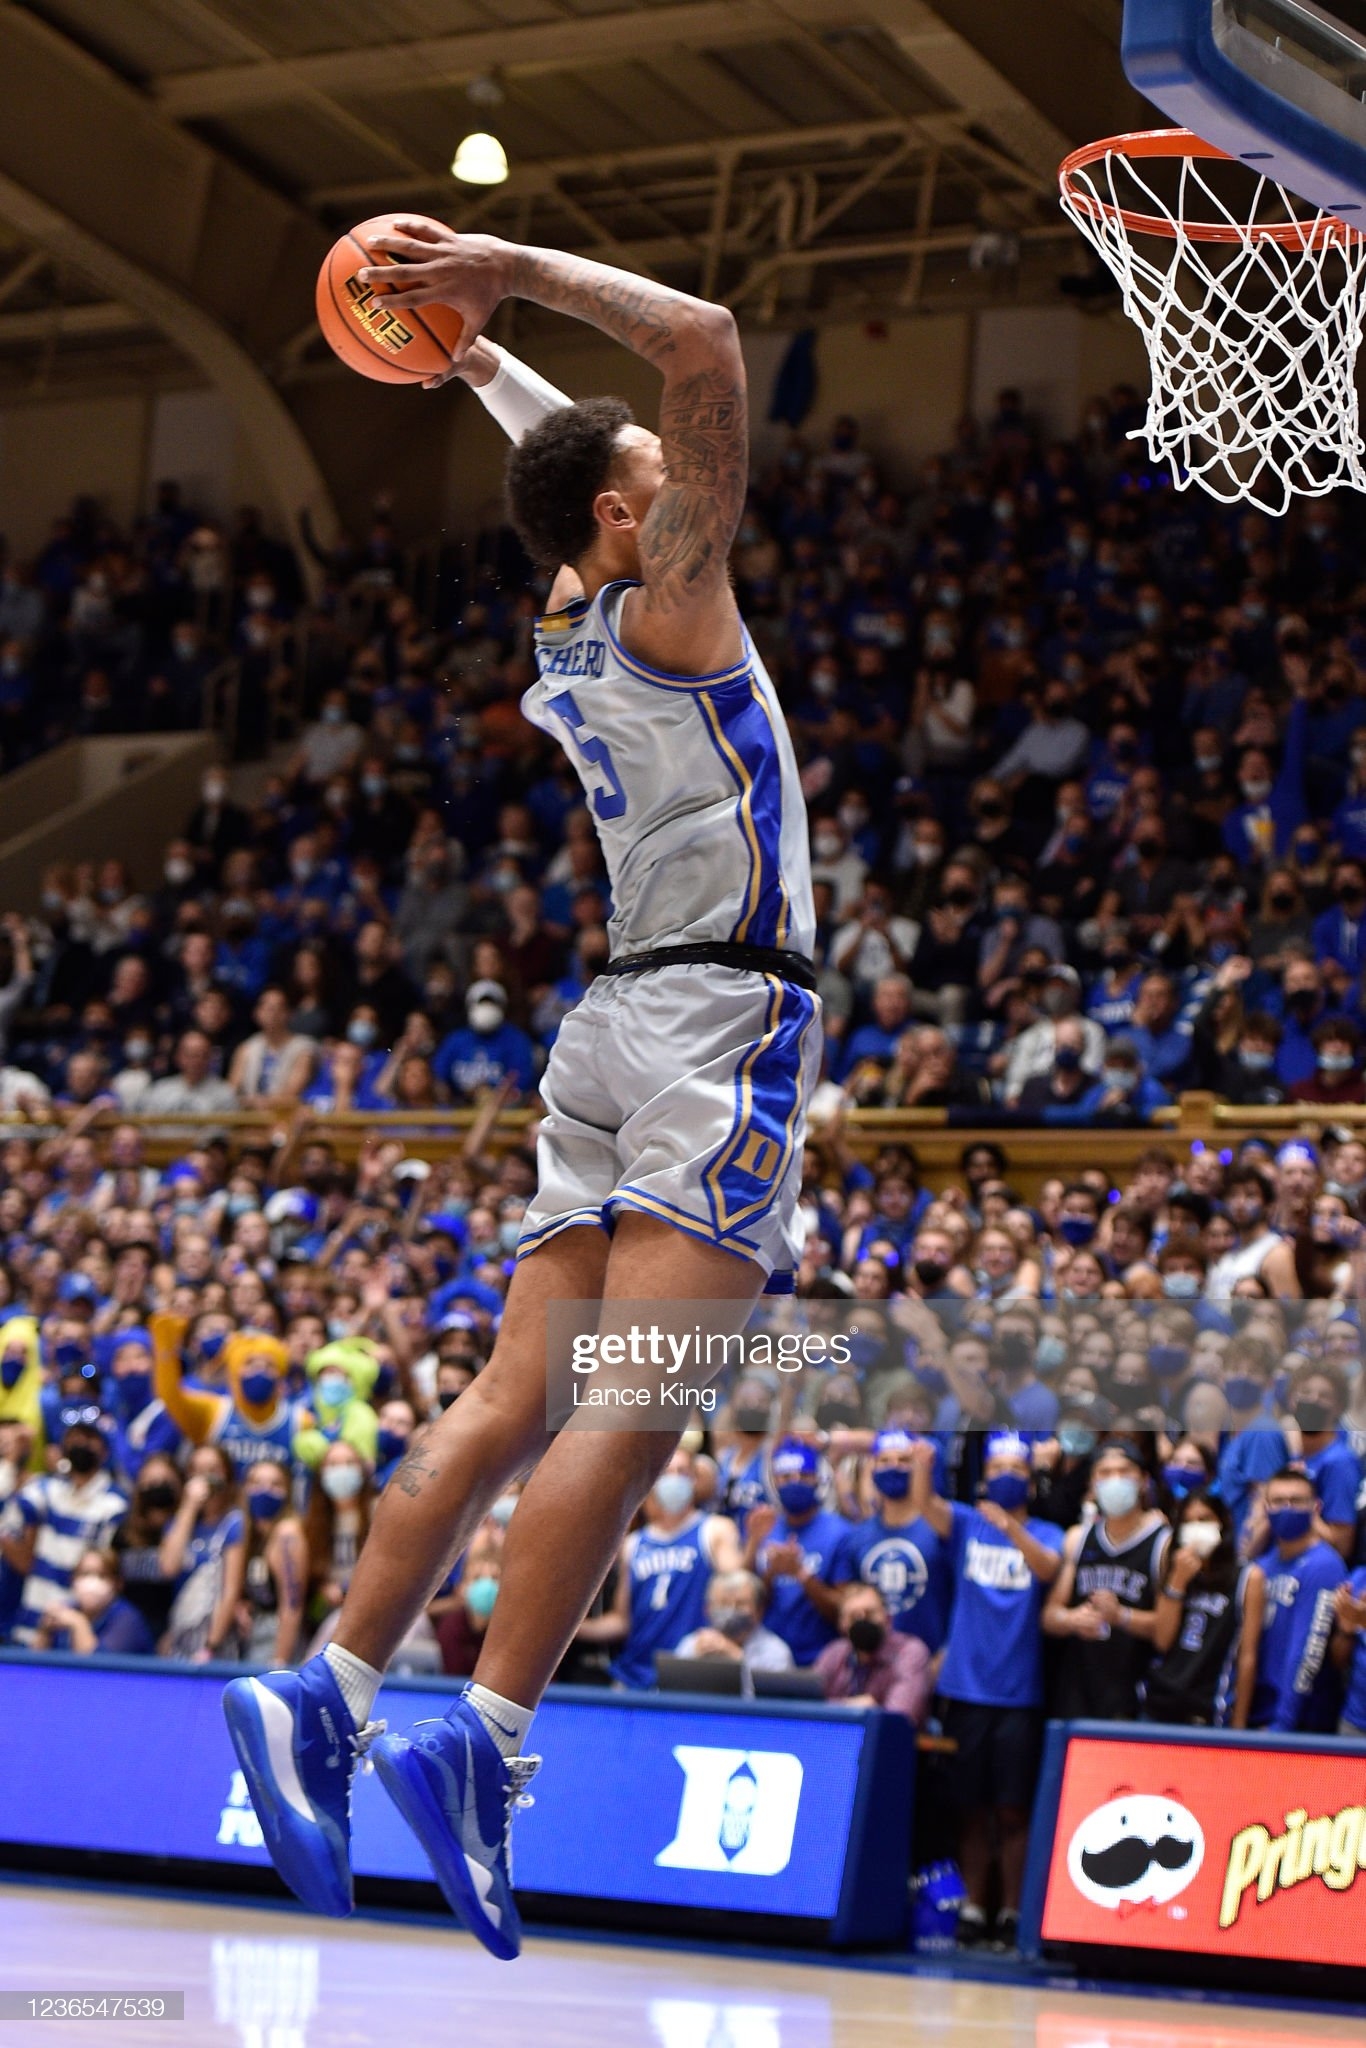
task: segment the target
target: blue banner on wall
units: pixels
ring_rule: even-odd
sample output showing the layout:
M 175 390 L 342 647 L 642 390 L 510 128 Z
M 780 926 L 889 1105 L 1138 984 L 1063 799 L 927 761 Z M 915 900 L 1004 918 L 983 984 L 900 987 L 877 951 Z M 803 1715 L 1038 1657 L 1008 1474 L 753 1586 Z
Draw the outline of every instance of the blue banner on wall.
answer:
M 535 1721 L 535 1746 L 544 1758 L 533 1807 L 516 1822 L 516 1875 L 519 1889 L 539 1894 L 834 1922 L 855 1912 L 872 1938 L 887 1939 L 898 1886 L 904 1900 L 909 1804 L 909 1729 L 882 1730 L 900 1718 L 827 1709 L 706 1704 L 563 1689 L 548 1696 Z M 35 1659 L 0 1657 L 6 1756 L 0 1783 L 0 1843 L 260 1865 L 268 1861 L 218 1704 L 225 1673 L 141 1665 L 132 1660 Z M 371 1774 L 356 1779 L 353 1866 L 361 1877 L 430 1879 L 423 1854 Z M 382 1691 L 375 1713 L 401 1733 L 440 1711 L 450 1688 L 391 1682 Z M 870 1868 L 850 1869 L 856 1851 L 873 1857 Z

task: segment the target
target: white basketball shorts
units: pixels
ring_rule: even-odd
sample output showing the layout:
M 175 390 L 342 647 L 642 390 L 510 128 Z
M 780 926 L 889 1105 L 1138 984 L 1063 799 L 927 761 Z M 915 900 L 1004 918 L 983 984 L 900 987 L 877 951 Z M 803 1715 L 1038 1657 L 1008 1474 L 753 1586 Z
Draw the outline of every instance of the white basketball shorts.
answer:
M 538 1137 L 538 1189 L 524 1219 L 516 1256 L 522 1258 L 563 1229 L 589 1223 L 609 1230 L 620 1211 L 634 1209 L 758 1263 L 772 1292 L 789 1290 L 800 1249 L 793 1232 L 800 1185 L 806 1106 L 820 1070 L 820 1001 L 814 994 L 774 976 L 707 963 L 677 963 L 645 972 L 597 978 L 560 1027 L 540 1088 L 546 1111 Z

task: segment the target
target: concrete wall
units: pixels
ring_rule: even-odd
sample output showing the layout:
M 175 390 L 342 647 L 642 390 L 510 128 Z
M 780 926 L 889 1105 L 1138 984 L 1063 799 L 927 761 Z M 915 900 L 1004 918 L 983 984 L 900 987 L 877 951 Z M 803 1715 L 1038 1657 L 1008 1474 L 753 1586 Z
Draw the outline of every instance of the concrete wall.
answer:
M 92 739 L 71 742 L 4 779 L 3 838 L 0 842 L 0 906 L 29 913 L 37 908 L 43 870 L 52 863 L 97 860 L 115 853 L 129 864 L 135 885 L 151 888 L 159 878 L 165 844 L 181 827 L 195 805 L 204 769 L 221 751 L 214 735 L 196 733 Z

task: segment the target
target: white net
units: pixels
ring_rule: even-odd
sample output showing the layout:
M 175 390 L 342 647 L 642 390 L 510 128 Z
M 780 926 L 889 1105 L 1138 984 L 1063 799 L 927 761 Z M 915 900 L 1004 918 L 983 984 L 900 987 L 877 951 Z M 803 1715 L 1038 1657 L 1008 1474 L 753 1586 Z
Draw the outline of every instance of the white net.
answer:
M 1154 461 L 1167 461 L 1178 489 L 1197 483 L 1222 502 L 1250 501 L 1273 515 L 1285 512 L 1293 495 L 1320 496 L 1342 484 L 1366 491 L 1355 367 L 1363 327 L 1366 238 L 1327 215 L 1298 220 L 1296 203 L 1279 185 L 1258 177 L 1249 205 L 1235 213 L 1220 192 L 1229 164 L 1185 155 L 1154 161 L 1126 156 L 1123 137 L 1090 164 L 1064 166 L 1061 206 L 1117 277 L 1125 310 L 1144 333 L 1152 384 L 1143 438 Z M 1171 181 L 1165 199 L 1158 189 L 1164 173 Z

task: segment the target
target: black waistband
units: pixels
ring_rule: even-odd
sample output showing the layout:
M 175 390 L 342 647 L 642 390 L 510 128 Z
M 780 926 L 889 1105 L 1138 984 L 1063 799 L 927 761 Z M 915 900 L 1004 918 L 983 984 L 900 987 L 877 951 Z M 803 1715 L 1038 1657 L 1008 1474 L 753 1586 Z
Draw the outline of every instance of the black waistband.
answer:
M 739 970 L 774 975 L 812 992 L 817 988 L 816 970 L 807 958 L 792 950 L 725 942 L 703 942 L 662 948 L 613 960 L 601 971 L 609 976 L 641 973 L 676 964 L 715 964 Z

